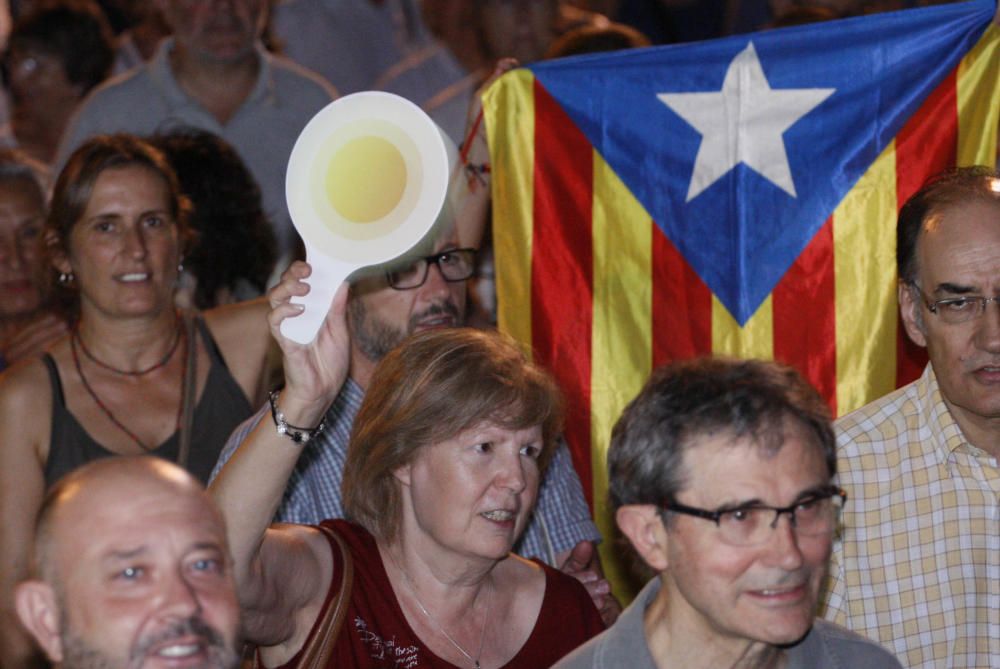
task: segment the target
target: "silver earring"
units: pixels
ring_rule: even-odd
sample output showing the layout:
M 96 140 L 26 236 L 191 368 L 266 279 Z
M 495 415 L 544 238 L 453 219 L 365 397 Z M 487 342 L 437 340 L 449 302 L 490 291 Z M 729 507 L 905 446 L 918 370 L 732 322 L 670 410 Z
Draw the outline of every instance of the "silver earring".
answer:
M 74 281 L 74 276 L 73 272 L 60 272 L 58 279 L 59 283 L 64 286 L 70 285 Z
M 177 270 L 178 274 L 183 274 L 184 270 L 184 260 L 185 259 L 181 258 L 178 263 Z

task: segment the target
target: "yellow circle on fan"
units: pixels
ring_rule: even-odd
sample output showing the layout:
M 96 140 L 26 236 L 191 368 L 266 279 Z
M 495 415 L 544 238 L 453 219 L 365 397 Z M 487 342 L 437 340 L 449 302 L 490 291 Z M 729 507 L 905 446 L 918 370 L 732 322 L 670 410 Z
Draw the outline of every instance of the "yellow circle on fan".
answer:
M 403 155 L 393 143 L 379 136 L 365 135 L 348 141 L 340 147 L 330 161 L 325 180 L 325 190 L 330 204 L 338 214 L 348 221 L 356 223 L 368 223 L 382 219 L 395 209 L 402 199 L 407 183 L 407 168 Z

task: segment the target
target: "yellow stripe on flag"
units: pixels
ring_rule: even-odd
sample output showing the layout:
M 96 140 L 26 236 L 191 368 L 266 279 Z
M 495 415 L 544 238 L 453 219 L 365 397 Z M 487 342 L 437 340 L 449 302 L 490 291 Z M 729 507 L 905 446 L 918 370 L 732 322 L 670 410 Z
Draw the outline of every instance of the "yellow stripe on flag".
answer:
M 485 92 L 483 99 L 485 120 L 492 164 L 492 186 L 493 220 L 505 222 L 494 229 L 503 232 L 494 236 L 495 266 L 504 270 L 496 272 L 496 286 L 499 328 L 524 344 L 530 356 L 532 342 L 531 317 L 531 282 L 534 164 L 534 116 L 533 75 L 529 70 L 519 69 L 505 75 Z
M 834 240 L 837 401 L 838 414 L 843 415 L 894 389 L 896 377 L 896 336 L 895 227 L 897 207 L 895 142 L 892 142 L 848 193 L 834 212 L 833 229 Z
M 958 132 L 957 162 L 959 166 L 978 165 L 994 166 L 996 162 L 997 128 L 1000 115 L 1000 27 L 992 23 L 979 41 L 960 62 L 957 80 L 957 94 L 959 127 Z
M 742 328 L 714 294 L 712 300 L 712 354 L 718 356 L 726 356 L 749 359 L 773 360 L 773 304 L 771 295 L 768 296 L 758 309 Z
M 592 231 L 593 237 L 593 299 L 591 393 L 591 448 L 593 483 L 594 516 L 605 540 L 600 546 L 606 574 L 618 596 L 630 600 L 634 594 L 628 589 L 627 566 L 621 560 L 614 542 L 614 520 L 607 506 L 608 480 L 606 458 L 612 427 L 626 405 L 640 390 L 652 369 L 652 218 L 599 154 L 594 150 Z

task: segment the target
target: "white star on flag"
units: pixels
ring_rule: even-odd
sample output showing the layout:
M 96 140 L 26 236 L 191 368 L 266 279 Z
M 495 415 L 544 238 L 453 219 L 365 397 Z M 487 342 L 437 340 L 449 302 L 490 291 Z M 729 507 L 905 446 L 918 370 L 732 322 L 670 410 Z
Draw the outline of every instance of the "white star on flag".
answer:
M 741 162 L 757 172 L 793 197 L 796 193 L 782 134 L 834 92 L 834 88 L 771 89 L 765 76 L 752 42 L 732 60 L 727 71 L 721 92 L 661 93 L 656 96 L 702 135 L 686 200 L 689 202 Z

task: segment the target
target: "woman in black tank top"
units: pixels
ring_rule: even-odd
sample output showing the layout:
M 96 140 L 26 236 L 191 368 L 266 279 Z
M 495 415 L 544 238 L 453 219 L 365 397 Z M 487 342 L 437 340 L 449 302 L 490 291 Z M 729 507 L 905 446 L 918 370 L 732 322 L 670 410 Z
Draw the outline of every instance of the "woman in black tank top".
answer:
M 181 313 L 175 308 L 174 293 L 184 253 L 190 242 L 187 201 L 163 155 L 145 141 L 124 134 L 91 138 L 71 156 L 57 182 L 46 227 L 46 242 L 60 287 L 75 307 L 75 325 L 44 357 L 11 367 L 0 379 L 0 558 L 5 566 L 0 572 L 0 665 L 16 667 L 28 648 L 10 620 L 12 584 L 25 575 L 33 521 L 47 487 L 59 477 L 91 459 L 124 454 L 153 454 L 177 461 L 205 481 L 230 431 L 250 414 L 259 397 L 270 339 L 266 317 L 267 305 L 262 299 L 200 314 Z

